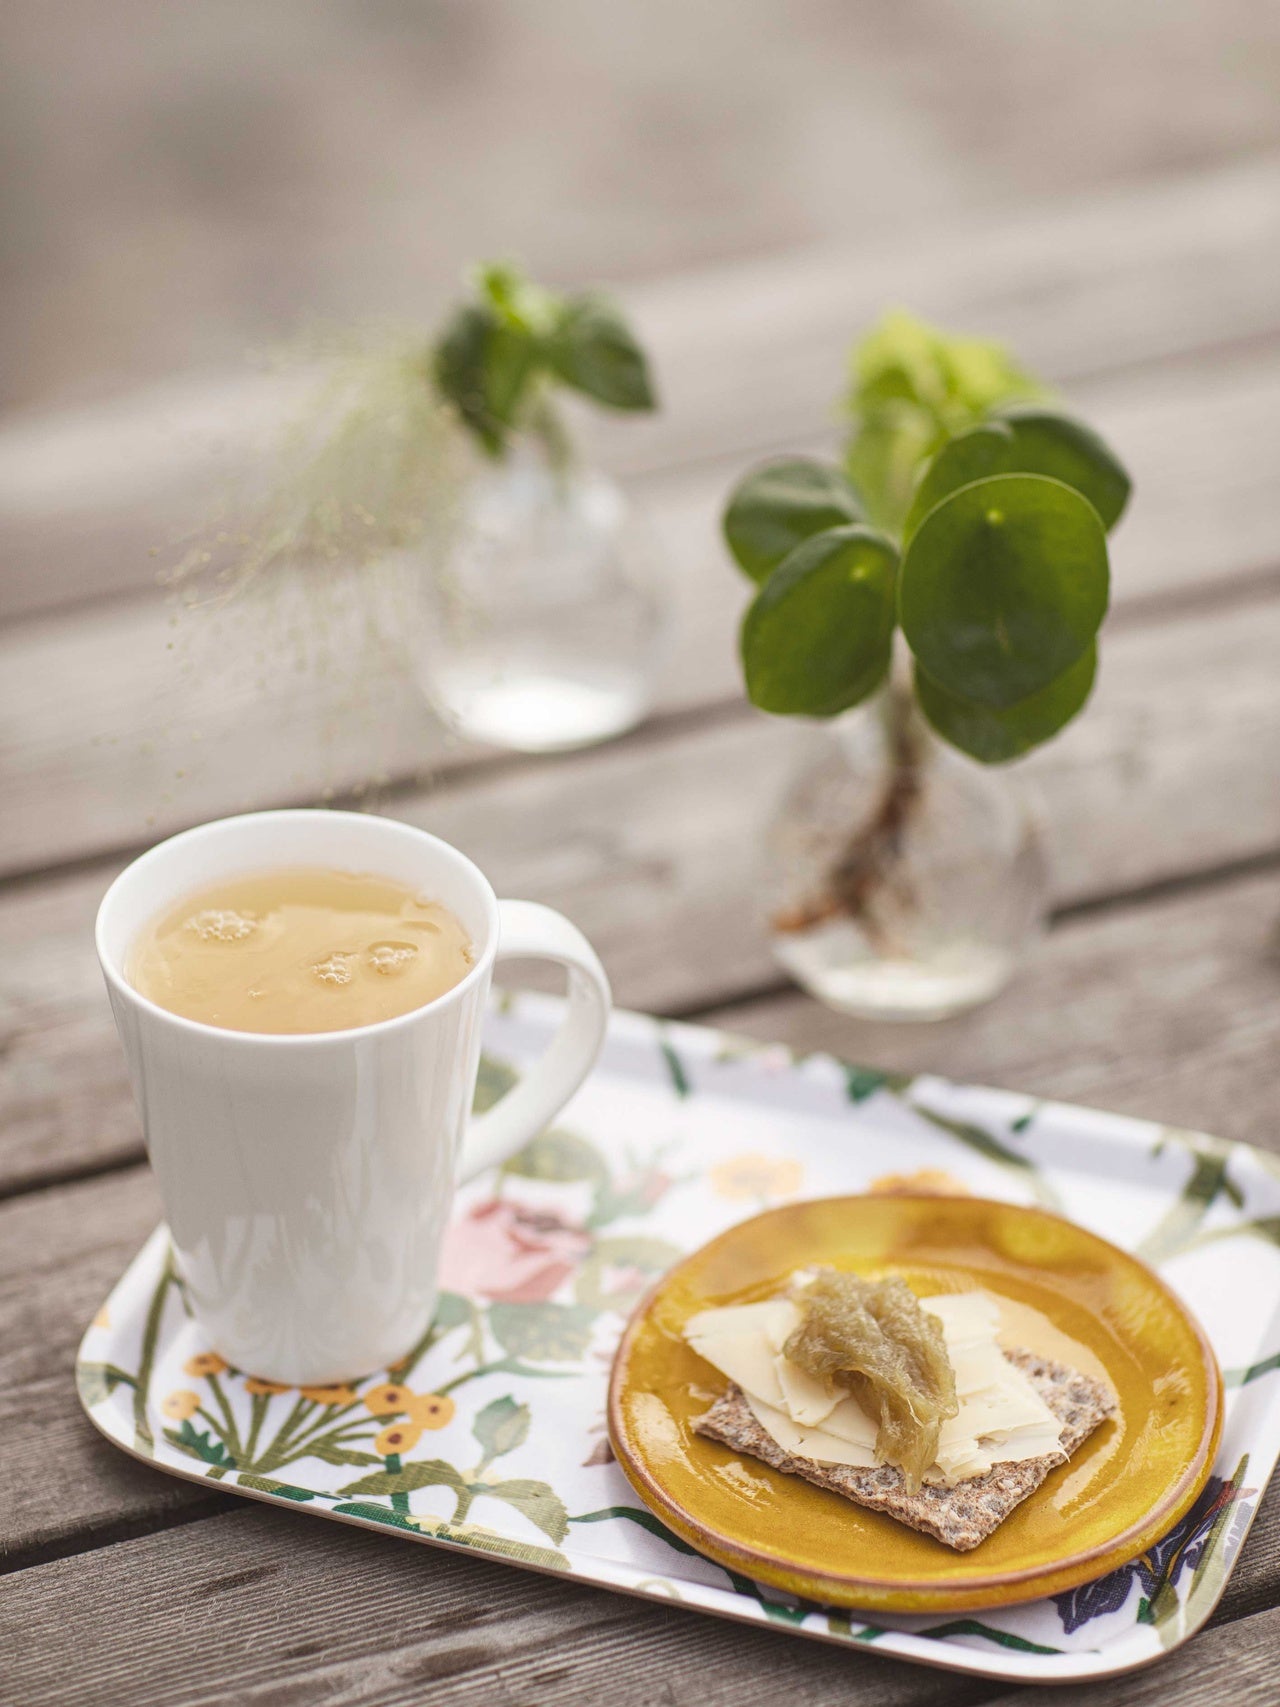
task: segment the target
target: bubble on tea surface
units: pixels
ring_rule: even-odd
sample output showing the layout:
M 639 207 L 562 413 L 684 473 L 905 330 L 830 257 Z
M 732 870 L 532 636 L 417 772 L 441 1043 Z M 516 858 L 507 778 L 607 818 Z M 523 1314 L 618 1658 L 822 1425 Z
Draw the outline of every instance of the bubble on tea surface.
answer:
M 367 962 L 372 970 L 384 976 L 394 976 L 403 972 L 412 964 L 418 953 L 417 947 L 409 942 L 385 941 L 370 945 L 366 953 Z
M 228 943 L 243 940 L 251 935 L 257 928 L 257 921 L 250 916 L 228 908 L 212 908 L 203 910 L 187 919 L 184 927 L 204 941 Z
M 313 975 L 323 984 L 334 986 L 342 986 L 350 983 L 353 975 L 350 963 L 352 957 L 349 953 L 335 952 L 322 961 L 315 963 L 312 968 Z

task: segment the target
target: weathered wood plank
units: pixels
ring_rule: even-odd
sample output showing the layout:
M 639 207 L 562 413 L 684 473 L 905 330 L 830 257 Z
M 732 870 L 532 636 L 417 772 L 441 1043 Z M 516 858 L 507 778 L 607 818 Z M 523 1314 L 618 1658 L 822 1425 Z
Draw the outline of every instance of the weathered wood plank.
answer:
M 923 314 L 1001 336 L 1058 383 L 1280 333 L 1280 308 L 1270 284 L 1280 268 L 1280 158 L 1271 154 L 1186 178 L 1126 188 L 1011 214 L 1005 210 L 943 221 L 855 246 L 831 245 L 705 268 L 631 287 L 627 300 L 655 355 L 665 403 L 655 421 L 591 421 L 592 442 L 609 465 L 635 473 L 720 453 L 744 454 L 814 430 L 826 420 L 851 337 L 888 303 L 907 300 Z M 202 512 L 208 494 L 269 443 L 271 425 L 296 409 L 300 385 L 259 373 L 171 380 L 150 390 L 78 410 L 11 418 L 0 431 L 0 553 L 7 566 L 0 613 L 7 616 L 143 585 L 150 579 L 149 551 Z
M 1263 956 L 1259 926 L 1280 908 L 1280 877 L 1262 875 L 1062 924 L 1019 986 L 985 1014 L 937 1028 L 905 1029 L 870 1046 L 861 1029 L 800 1000 L 720 1015 L 732 1028 L 911 1069 L 942 1068 L 970 1080 L 1089 1100 L 1280 1146 L 1280 1136 L 1267 1126 L 1280 1022 L 1280 980 Z M 121 1457 L 80 1421 L 71 1394 L 71 1368 L 80 1332 L 160 1211 L 156 1191 L 145 1168 L 11 1198 L 0 1206 L 0 1422 L 6 1449 L 0 1460 L 0 1502 L 10 1549 L 56 1550 L 83 1530 L 154 1521 L 192 1496 L 173 1482 Z M 1275 1582 L 1280 1586 L 1280 1540 L 1274 1550 Z
M 940 222 L 879 244 L 869 237 L 847 247 L 780 254 L 656 281 L 633 297 L 640 326 L 660 357 L 666 398 L 665 416 L 625 428 L 631 465 L 667 466 L 717 445 L 741 453 L 808 430 L 829 415 L 833 374 L 840 373 L 851 338 L 891 304 L 904 303 L 923 316 L 1004 340 L 1033 368 L 1074 391 L 1090 378 L 1127 367 L 1171 361 L 1196 348 L 1266 340 L 1277 326 L 1272 280 L 1280 251 L 1280 155 L 1242 160 L 1221 171 L 1153 182 L 979 219 Z M 747 408 L 746 384 L 760 401 Z
M 132 1526 L 162 1524 L 172 1513 L 198 1506 L 203 1490 L 156 1474 L 107 1446 L 80 1414 L 73 1382 L 75 1351 L 85 1326 L 160 1214 L 158 1193 L 147 1170 L 140 1167 L 98 1182 L 25 1197 L 3 1207 L 0 1248 L 0 1428 L 13 1439 L 0 1457 L 1 1568 L 32 1547 L 57 1552 L 90 1532 L 128 1533 Z
M 983 1009 L 920 1028 L 858 1021 L 833 1013 L 797 991 L 712 1012 L 707 1023 L 900 1071 L 927 1070 L 1133 1114 L 1280 1150 L 1273 1067 L 1280 1048 L 1280 968 L 1272 940 L 1280 922 L 1279 871 L 1069 920 L 1053 932 L 1010 989 Z
M 666 1611 L 467 1557 L 443 1557 L 390 1540 L 276 1511 L 241 1509 L 220 1518 L 31 1569 L 0 1582 L 0 1625 L 14 1686 L 31 1706 L 127 1699 L 136 1706 L 196 1698 L 209 1703 L 323 1699 L 333 1703 L 419 1699 L 422 1691 L 460 1703 L 595 1704 L 607 1696 L 621 1707 L 653 1703 L 750 1707 L 783 1699 L 803 1707 L 858 1701 L 879 1706 L 1040 1701 L 1040 1693 L 1011 1694 L 996 1684 L 801 1642 L 673 1609 Z M 1261 1657 L 1273 1641 L 1277 1614 L 1264 1612 L 1205 1631 L 1189 1650 L 1136 1677 L 1059 1693 L 1062 1699 L 1094 1703 L 1197 1702 L 1218 1686 L 1224 1700 L 1263 1703 Z M 54 1663 L 58 1630 L 72 1601 L 84 1634 L 64 1666 Z
M 230 1515 L 27 1570 L 0 1581 L 0 1649 L 6 1653 L 6 1683 L 29 1707 L 98 1707 L 105 1699 L 143 1707 L 197 1699 L 208 1704 L 368 1703 L 440 1700 L 479 1707 L 595 1707 L 606 1699 L 620 1707 L 774 1707 L 835 1707 L 858 1702 L 879 1707 L 957 1707 L 991 1698 L 992 1684 L 809 1643 L 580 1586 L 276 1511 L 243 1509 Z M 78 1641 L 60 1664 L 67 1608 L 75 1605 Z
M 1068 1707 L 1171 1707 L 1217 1701 L 1230 1702 L 1233 1707 L 1267 1707 L 1276 1700 L 1275 1646 L 1280 1634 L 1280 1609 L 1274 1609 L 1204 1632 L 1177 1653 L 1140 1672 L 1097 1683 L 1073 1685 L 1054 1690 L 1051 1699 Z M 1038 1707 L 1046 1700 L 1043 1690 L 1027 1689 L 1000 1696 L 1002 1707 Z
M 1227 1623 L 1250 1616 L 1280 1603 L 1280 1482 L 1273 1478 L 1262 1498 L 1258 1513 L 1246 1544 L 1237 1561 L 1222 1600 L 1213 1616 L 1212 1624 Z
M 567 759 L 478 776 L 388 802 L 388 811 L 451 839 L 480 862 L 502 892 L 544 900 L 569 912 L 598 944 L 623 1004 L 669 1012 L 702 1008 L 756 991 L 779 977 L 757 921 L 757 889 L 764 829 L 778 794 L 805 749 L 822 735 L 746 713 Z M 1280 600 L 1118 629 L 1111 639 L 1095 701 L 1079 724 L 1026 768 L 1036 786 L 1052 854 L 1054 899 L 1060 905 L 1251 859 L 1280 847 L 1280 707 L 1273 682 L 1280 641 Z M 92 915 L 116 865 L 0 892 L 0 1035 L 8 1069 L 0 1083 L 0 1187 L 136 1153 L 137 1132 L 91 946 Z
M 156 593 L 17 624 L 0 635 L 0 770 L 6 778 L 8 808 L 0 825 L 0 872 L 23 870 L 141 842 L 190 822 L 251 806 L 317 799 L 388 777 L 402 779 L 453 768 L 478 753 L 442 732 L 413 680 L 421 629 L 412 598 L 386 592 L 381 640 L 367 638 L 355 596 L 332 591 L 305 607 L 264 591 L 215 616 L 174 606 Z M 1164 593 L 1226 583 L 1280 567 L 1280 508 L 1275 499 L 1273 441 L 1280 410 L 1280 354 L 1257 362 L 1207 363 L 1162 374 L 1108 381 L 1080 399 L 1132 462 L 1142 498 L 1115 540 L 1115 600 L 1119 607 Z M 741 691 L 733 641 L 746 590 L 718 542 L 717 511 L 740 463 L 723 459 L 652 481 L 642 489 L 665 578 L 674 644 L 657 702 L 661 711 L 682 711 L 737 698 Z M 816 409 L 804 432 L 811 439 L 824 416 Z

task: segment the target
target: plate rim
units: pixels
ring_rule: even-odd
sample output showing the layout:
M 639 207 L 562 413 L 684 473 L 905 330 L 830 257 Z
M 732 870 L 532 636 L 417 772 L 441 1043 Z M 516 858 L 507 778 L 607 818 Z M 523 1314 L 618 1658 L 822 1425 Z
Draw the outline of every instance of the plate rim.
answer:
M 1225 1388 L 1217 1357 L 1198 1318 L 1151 1265 L 1069 1217 L 1043 1207 L 997 1199 L 922 1191 L 896 1195 L 922 1201 L 989 1207 L 1066 1225 L 1140 1271 L 1190 1329 L 1208 1379 L 1206 1422 L 1184 1476 L 1159 1506 L 1117 1536 L 1053 1566 L 1031 1567 L 956 1584 L 913 1584 L 859 1574 L 829 1573 L 781 1561 L 719 1536 L 667 1495 L 627 1436 L 622 1411 L 624 1376 L 634 1344 L 658 1296 L 680 1272 L 715 1246 L 756 1222 L 819 1203 L 884 1201 L 890 1194 L 854 1193 L 792 1200 L 744 1219 L 691 1251 L 658 1278 L 628 1318 L 611 1366 L 606 1401 L 607 1433 L 617 1461 L 637 1495 L 683 1539 L 718 1564 L 741 1569 L 758 1581 L 841 1608 L 904 1614 L 973 1611 L 1015 1605 L 1079 1587 L 1136 1558 L 1170 1531 L 1193 1506 L 1212 1474 L 1225 1418 Z

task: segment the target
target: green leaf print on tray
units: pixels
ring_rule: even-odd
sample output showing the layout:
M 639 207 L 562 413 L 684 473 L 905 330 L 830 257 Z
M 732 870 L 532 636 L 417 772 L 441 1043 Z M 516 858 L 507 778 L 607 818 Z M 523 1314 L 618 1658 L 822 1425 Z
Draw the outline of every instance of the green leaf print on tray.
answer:
M 568 1529 L 568 1519 L 563 1502 L 547 1483 L 530 1479 L 513 1478 L 494 1484 L 476 1486 L 472 1489 L 473 1497 L 480 1494 L 499 1499 L 514 1507 L 526 1516 L 554 1542 L 559 1543 L 563 1541 Z
M 586 1305 L 545 1303 L 494 1303 L 489 1312 L 489 1325 L 498 1342 L 507 1350 L 530 1361 L 568 1362 L 580 1358 L 587 1348 L 597 1311 Z
M 607 1171 L 594 1147 L 572 1133 L 551 1129 L 541 1134 L 503 1165 L 502 1172 L 508 1175 L 554 1182 L 597 1181 L 605 1177 Z
M 1138 1252 L 1147 1262 L 1158 1263 L 1184 1247 L 1195 1237 L 1208 1212 L 1219 1198 L 1225 1197 L 1237 1210 L 1243 1206 L 1243 1197 L 1228 1175 L 1228 1163 L 1232 1147 L 1220 1140 L 1200 1134 L 1167 1128 L 1161 1135 L 1155 1150 L 1157 1157 L 1167 1148 L 1181 1148 L 1188 1156 L 1193 1166 L 1179 1196 L 1138 1247 Z
M 1280 1163 L 1238 1145 L 929 1077 L 916 1079 L 638 1016 L 615 1014 L 598 1072 L 558 1124 L 460 1196 L 444 1244 L 436 1319 L 396 1366 L 360 1381 L 296 1390 L 233 1368 L 202 1338 L 160 1228 L 86 1333 L 76 1376 L 81 1403 L 110 1439 L 165 1470 L 309 1513 L 365 1524 L 392 1536 L 456 1548 L 810 1636 L 1018 1682 L 1087 1679 L 1147 1662 L 1200 1627 L 1220 1594 L 1280 1449 L 1280 1316 L 1267 1301 L 1280 1295 Z M 784 1597 L 710 1564 L 638 1505 L 603 1441 L 603 1406 L 610 1359 L 626 1318 L 657 1275 L 688 1250 L 737 1221 L 784 1200 L 871 1190 L 958 1190 L 1050 1204 L 1164 1267 L 1217 1344 L 1232 1388 L 1212 1499 L 1146 1563 L 1076 1593 L 1069 1606 L 1042 1601 L 966 1619 L 861 1618 Z M 545 1048 L 562 1009 L 547 998 L 504 997 L 493 1012 L 476 1106 L 491 1106 Z
M 212 1439 L 209 1431 L 197 1433 L 189 1420 L 184 1420 L 178 1430 L 164 1429 L 164 1436 L 179 1450 L 209 1465 L 224 1469 L 235 1468 L 235 1462 L 222 1442 Z
M 131 1388 L 135 1387 L 135 1378 L 111 1364 L 103 1363 L 80 1363 L 77 1367 L 77 1389 L 82 1402 L 87 1408 L 99 1404 L 111 1396 L 117 1385 L 123 1383 Z
M 472 1426 L 472 1433 L 484 1450 L 487 1461 L 507 1454 L 521 1445 L 529 1434 L 530 1408 L 507 1396 L 493 1401 L 478 1414 Z
M 406 1494 L 426 1487 L 445 1486 L 458 1493 L 464 1485 L 462 1477 L 452 1466 L 439 1459 L 410 1464 L 397 1470 L 386 1470 L 360 1479 L 338 1490 L 344 1497 L 390 1497 L 397 1494 Z

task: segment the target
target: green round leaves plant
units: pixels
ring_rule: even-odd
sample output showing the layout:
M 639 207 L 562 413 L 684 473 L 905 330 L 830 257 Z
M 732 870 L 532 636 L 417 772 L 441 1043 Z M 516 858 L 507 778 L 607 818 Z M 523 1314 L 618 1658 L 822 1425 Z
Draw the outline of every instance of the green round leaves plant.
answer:
M 559 311 L 543 350 L 548 367 L 562 382 L 607 407 L 627 411 L 651 410 L 656 404 L 644 355 L 613 303 L 595 294 L 568 299 Z
M 1094 639 L 1107 607 L 1109 576 L 1105 536 L 1097 513 L 1085 499 L 1063 483 L 1031 473 L 987 478 L 960 488 L 931 510 L 912 537 L 903 560 L 899 588 L 899 615 L 904 636 L 923 670 L 947 692 L 986 706 L 1005 707 L 1041 691 L 1077 661 Z
M 735 489 L 728 502 L 723 521 L 724 535 L 735 561 L 751 579 L 762 584 L 789 553 L 815 533 L 863 520 L 863 513 L 851 486 L 838 469 L 809 458 L 785 458 L 772 461 L 749 473 Z
M 849 524 L 816 534 L 791 553 L 749 607 L 743 622 L 741 648 L 750 698 L 764 710 L 826 718 L 859 702 L 883 680 L 889 667 L 894 619 L 894 582 L 896 555 L 890 543 L 872 530 Z
M 432 348 L 430 367 L 436 390 L 486 452 L 497 459 L 505 454 L 514 435 L 524 431 L 540 439 L 556 461 L 565 459 L 567 439 L 549 398 L 555 386 L 571 389 L 603 406 L 624 411 L 652 410 L 657 404 L 644 353 L 614 303 L 595 291 L 565 297 L 542 288 L 511 265 L 490 263 L 476 269 L 474 297 L 456 307 Z
M 1041 387 L 998 346 L 951 336 L 896 311 L 868 336 L 855 354 L 850 437 L 842 468 L 808 458 L 780 458 L 748 474 L 729 497 L 723 527 L 732 557 L 759 588 L 742 626 L 741 650 L 748 695 L 764 711 L 828 718 L 868 697 L 890 674 L 895 626 L 914 655 L 914 698 L 936 733 L 983 764 L 1009 761 L 1055 735 L 1087 702 L 1097 664 L 1096 639 L 1110 596 L 1107 535 L 1129 501 L 1130 481 L 1116 455 L 1092 429 L 1048 405 Z
M 913 674 L 916 699 L 933 730 L 955 747 L 984 764 L 1010 762 L 1052 736 L 1082 709 L 1093 687 L 1097 663 L 1096 646 L 1091 644 L 1075 664 L 1037 693 L 1004 708 L 994 708 L 953 696 L 933 682 L 917 663 Z
M 1038 407 L 1005 408 L 994 418 L 949 440 L 931 461 L 917 487 L 903 528 L 908 540 L 930 510 L 953 491 L 978 479 L 1009 473 L 1032 473 L 1054 478 L 1073 488 L 1092 504 L 1107 532 L 1118 522 L 1128 500 L 1131 485 L 1126 472 L 1101 438 L 1084 424 Z

